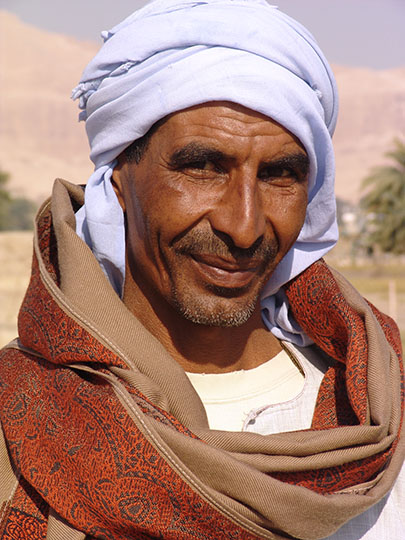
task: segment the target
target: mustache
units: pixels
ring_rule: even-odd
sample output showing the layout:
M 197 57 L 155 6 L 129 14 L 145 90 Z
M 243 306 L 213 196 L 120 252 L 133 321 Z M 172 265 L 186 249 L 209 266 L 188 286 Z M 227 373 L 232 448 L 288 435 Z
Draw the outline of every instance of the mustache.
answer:
M 241 248 L 235 245 L 230 236 L 224 233 L 198 230 L 190 230 L 182 236 L 174 240 L 173 245 L 174 249 L 180 254 L 195 255 L 201 254 L 208 255 L 214 255 L 237 262 L 247 261 L 253 259 L 266 264 L 274 260 L 278 252 L 278 242 L 275 238 L 271 239 L 266 239 L 262 236 L 257 239 L 249 248 Z

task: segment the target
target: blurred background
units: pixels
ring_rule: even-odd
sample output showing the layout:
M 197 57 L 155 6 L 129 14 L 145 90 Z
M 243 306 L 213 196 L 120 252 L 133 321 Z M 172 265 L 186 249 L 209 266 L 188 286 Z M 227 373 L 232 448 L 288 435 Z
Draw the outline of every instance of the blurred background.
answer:
M 315 36 L 334 70 L 340 93 L 340 114 L 334 141 L 336 156 L 336 190 L 341 238 L 326 260 L 344 273 L 367 298 L 398 321 L 405 341 L 405 31 L 405 2 L 400 0 L 280 0 L 276 4 L 284 11 L 304 24 Z M 32 243 L 32 218 L 39 205 L 50 193 L 54 178 L 61 177 L 76 183 L 85 183 L 92 171 L 84 125 L 78 122 L 78 105 L 70 100 L 71 89 L 78 83 L 82 70 L 101 44 L 100 32 L 113 26 L 146 2 L 133 0 L 68 0 L 0 0 L 0 346 L 15 337 L 17 313 L 29 278 Z

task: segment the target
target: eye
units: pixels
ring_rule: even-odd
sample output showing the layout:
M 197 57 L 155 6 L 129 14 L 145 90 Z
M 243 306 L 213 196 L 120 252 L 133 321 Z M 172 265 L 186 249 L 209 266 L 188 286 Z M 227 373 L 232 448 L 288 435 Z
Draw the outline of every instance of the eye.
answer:
M 185 173 L 193 176 L 206 177 L 211 177 L 213 173 L 221 175 L 224 173 L 224 169 L 217 163 L 211 160 L 206 160 L 202 159 L 189 162 L 184 164 L 177 169 Z
M 196 161 L 183 165 L 182 169 L 192 169 L 196 170 L 213 171 L 217 171 L 218 169 L 217 165 L 215 165 L 212 161 L 204 160 L 200 160 Z
M 306 178 L 306 172 L 302 170 L 289 167 L 281 166 L 274 166 L 273 165 L 264 167 L 258 171 L 257 177 L 261 180 L 268 183 L 284 186 L 288 186 L 293 184 L 298 181 L 304 181 Z

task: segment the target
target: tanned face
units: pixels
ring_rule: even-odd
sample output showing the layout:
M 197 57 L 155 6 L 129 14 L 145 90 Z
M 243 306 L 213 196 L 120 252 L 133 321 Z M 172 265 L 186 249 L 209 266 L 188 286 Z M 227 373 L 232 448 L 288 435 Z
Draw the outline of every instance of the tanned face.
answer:
M 237 326 L 245 323 L 255 308 L 262 288 L 278 264 L 294 243 L 302 227 L 306 213 L 309 160 L 299 141 L 287 130 L 267 117 L 238 105 L 224 102 L 218 102 L 190 108 L 170 116 L 154 133 L 140 163 L 129 162 L 122 153 L 114 177 L 117 194 L 126 216 L 127 234 L 127 253 L 130 264 L 130 275 L 147 298 L 152 296 L 172 306 L 176 313 L 197 324 L 217 326 Z

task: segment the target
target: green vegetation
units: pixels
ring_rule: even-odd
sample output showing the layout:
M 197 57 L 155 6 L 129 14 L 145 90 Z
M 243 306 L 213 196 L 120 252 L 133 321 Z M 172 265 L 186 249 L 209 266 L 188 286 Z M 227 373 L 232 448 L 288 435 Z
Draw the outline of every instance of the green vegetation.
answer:
M 9 174 L 1 170 L 0 171 L 0 231 L 21 230 L 28 230 L 33 228 L 33 219 L 36 207 L 33 202 L 25 198 L 17 197 L 18 198 L 12 197 L 7 188 L 7 184 L 9 179 Z
M 394 143 L 394 149 L 385 156 L 392 158 L 392 164 L 378 167 L 373 170 L 369 176 L 364 179 L 362 187 L 367 191 L 361 201 L 361 206 L 366 214 L 366 244 L 372 251 L 376 245 L 383 252 L 398 254 L 405 254 L 405 143 L 397 139 Z

